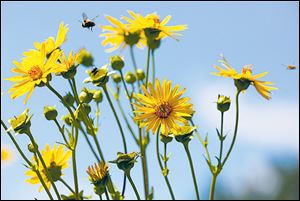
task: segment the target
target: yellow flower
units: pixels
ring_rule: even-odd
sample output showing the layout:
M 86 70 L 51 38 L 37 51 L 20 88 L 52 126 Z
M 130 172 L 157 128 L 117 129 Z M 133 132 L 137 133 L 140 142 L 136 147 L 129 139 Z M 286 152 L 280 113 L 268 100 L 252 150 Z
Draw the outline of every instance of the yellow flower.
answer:
M 140 127 L 146 127 L 146 131 L 152 130 L 153 133 L 157 132 L 158 128 L 161 127 L 161 133 L 167 136 L 171 129 L 175 129 L 178 127 L 178 123 L 186 124 L 187 122 L 186 117 L 190 117 L 193 113 L 192 104 L 188 102 L 191 99 L 187 97 L 181 97 L 185 91 L 185 89 L 179 91 L 180 85 L 176 85 L 172 90 L 171 87 L 171 81 L 164 80 L 161 86 L 159 81 L 160 80 L 156 80 L 155 89 L 151 83 L 149 83 L 149 92 L 143 85 L 142 87 L 144 94 L 135 94 L 134 97 L 137 101 L 136 107 L 134 120 L 140 123 Z
M 129 15 L 134 19 L 131 19 L 127 17 L 123 17 L 123 19 L 127 21 L 129 23 L 128 27 L 134 31 L 141 30 L 145 30 L 143 31 L 149 30 L 157 36 L 158 37 L 155 37 L 156 40 L 164 38 L 168 36 L 177 39 L 173 36 L 180 36 L 181 34 L 177 33 L 186 29 L 187 29 L 187 25 L 183 25 L 167 26 L 166 25 L 172 17 L 170 15 L 166 16 L 163 20 L 160 20 L 160 17 L 155 13 L 148 14 L 148 15 L 144 17 L 140 14 L 135 13 L 132 11 L 128 10 Z M 147 37 L 147 33 L 145 33 L 146 35 Z
M 271 82 L 256 80 L 268 74 L 268 72 L 264 72 L 256 75 L 252 75 L 252 65 L 245 65 L 243 68 L 241 73 L 237 73 L 237 71 L 233 68 L 231 66 L 225 58 L 223 56 L 223 59 L 219 61 L 222 65 L 224 68 L 219 67 L 221 66 L 215 66 L 215 68 L 219 71 L 211 73 L 214 75 L 235 79 L 233 80 L 239 80 L 243 82 L 247 82 L 250 84 L 254 85 L 258 93 L 266 99 L 268 100 L 271 99 L 270 94 L 271 94 L 271 90 L 274 90 L 279 89 L 272 86 L 270 86 L 274 84 Z
M 16 68 L 12 68 L 11 71 L 19 75 L 5 79 L 14 82 L 16 82 L 8 92 L 11 93 L 11 98 L 14 99 L 27 93 L 27 95 L 24 101 L 24 105 L 27 102 L 36 86 L 42 86 L 49 81 L 50 77 L 49 78 L 50 74 L 54 71 L 57 66 L 57 61 L 60 55 L 60 50 L 55 50 L 47 61 L 46 56 L 45 44 L 43 43 L 40 51 L 35 50 L 31 50 L 26 52 L 26 56 L 20 61 L 22 62 L 12 61 Z
M 120 21 L 115 18 L 112 17 L 107 15 L 106 17 L 107 19 L 112 25 L 100 25 L 100 27 L 105 33 L 100 35 L 101 37 L 105 37 L 105 38 L 102 42 L 103 47 L 104 46 L 109 45 L 112 47 L 108 49 L 107 48 L 106 52 L 111 52 L 121 47 L 123 49 L 128 45 L 132 46 L 136 44 L 138 46 L 137 47 L 141 48 L 142 47 L 142 43 L 140 41 L 140 30 L 137 30 L 133 31 L 129 29 L 127 25 L 124 24 Z
M 109 169 L 108 164 L 104 162 L 101 162 L 97 164 L 95 162 L 94 166 L 89 166 L 87 170 L 86 171 L 89 176 L 89 180 L 94 184 L 96 184 L 100 183 L 104 181 L 106 181 L 108 175 L 108 171 Z
M 47 55 L 51 54 L 54 50 L 59 49 L 62 44 L 66 41 L 67 37 L 67 33 L 69 29 L 66 24 L 65 26 L 64 23 L 65 22 L 61 22 L 59 26 L 59 31 L 58 29 L 56 40 L 52 37 L 50 37 L 45 41 L 44 41 L 46 44 L 46 55 Z M 36 49 L 40 50 L 42 46 L 42 43 L 35 42 L 34 45 Z
M 63 170 L 68 167 L 68 161 L 71 156 L 71 151 L 69 150 L 65 152 L 62 145 L 57 146 L 55 144 L 52 150 L 48 144 L 47 143 L 45 150 L 42 150 L 42 156 L 44 160 L 49 173 L 51 176 L 54 182 L 60 179 L 63 174 L 62 175 L 62 170 Z M 49 190 L 51 186 L 51 183 L 47 177 L 45 173 L 45 171 L 42 165 L 40 160 L 37 162 L 35 157 L 32 158 L 32 163 L 36 166 L 45 182 L 45 183 Z M 41 182 L 36 174 L 36 172 L 30 169 L 25 174 L 31 178 L 25 181 L 31 184 L 38 184 Z M 43 185 L 39 188 L 39 192 L 43 189 Z
M 13 157 L 13 153 L 8 148 L 4 147 L 1 145 L 1 164 L 4 163 L 8 163 L 12 161 Z

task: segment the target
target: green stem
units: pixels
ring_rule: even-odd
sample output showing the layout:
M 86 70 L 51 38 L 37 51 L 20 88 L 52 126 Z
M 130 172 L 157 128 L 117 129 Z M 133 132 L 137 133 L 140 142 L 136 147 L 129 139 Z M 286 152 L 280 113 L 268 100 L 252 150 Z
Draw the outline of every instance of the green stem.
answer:
M 96 129 L 98 132 L 99 128 L 99 124 L 100 110 L 99 104 L 97 101 L 96 106 L 96 110 L 95 114 L 96 118 Z
M 58 180 L 63 183 L 75 196 L 75 191 L 61 178 Z
M 148 172 L 146 156 L 146 147 L 143 143 L 143 137 L 141 128 L 138 128 L 139 136 L 139 143 L 140 151 L 142 156 L 141 158 L 143 174 L 144 188 L 145 198 L 146 200 L 149 193 L 149 185 Z
M 166 161 L 167 155 L 167 143 L 164 143 L 164 165 L 166 169 L 167 167 L 167 159 Z
M 79 199 L 79 195 L 78 180 L 77 170 L 76 161 L 76 149 L 75 149 L 73 150 L 72 151 L 72 157 L 73 173 L 74 178 L 75 194 L 75 198 Z
M 118 125 L 122 138 L 124 150 L 125 153 L 127 153 L 127 149 L 126 140 L 121 124 L 114 107 L 109 95 L 108 91 L 107 90 L 106 85 L 105 85 L 102 87 L 105 93 L 107 99 L 111 108 L 111 110 L 112 110 Z M 126 176 L 124 173 L 123 187 L 122 192 L 122 196 L 124 196 L 126 185 Z
M 208 199 L 213 200 L 214 200 L 214 196 L 216 181 L 217 175 L 213 174 L 212 176 L 212 180 L 210 190 L 210 198 Z
M 130 172 L 127 172 L 125 173 L 134 191 L 138 200 L 141 200 L 137 189 L 131 177 Z
M 26 133 L 28 137 L 29 137 L 31 142 L 35 148 L 37 154 L 41 162 L 44 169 L 46 175 L 51 184 L 52 185 L 56 195 L 59 201 L 60 199 L 61 201 L 61 198 L 57 188 L 53 180 L 51 175 L 48 170 L 48 167 L 46 165 L 41 153 L 40 152 L 34 139 L 33 136 L 29 130 L 28 133 Z
M 156 143 L 156 151 L 157 157 L 161 171 L 163 172 L 164 169 L 160 158 L 159 145 L 159 128 L 157 132 Z M 165 179 L 169 192 L 171 196 L 172 200 L 175 200 L 175 197 L 172 189 L 168 178 L 166 174 L 166 176 L 164 175 L 163 175 Z
M 134 110 L 132 103 L 132 97 L 129 93 L 128 89 L 123 76 L 122 70 L 118 71 L 120 72 L 122 82 L 125 89 L 126 94 L 129 100 L 129 103 L 131 107 L 132 113 Z
M 220 134 L 222 139 L 220 141 L 220 149 L 219 160 L 221 163 L 222 159 L 223 145 L 223 140 L 224 142 L 223 137 L 223 128 L 224 116 L 224 112 L 221 112 L 221 133 Z
M 136 61 L 134 56 L 133 47 L 134 46 L 130 46 L 130 53 L 133 64 L 134 69 L 135 71 L 136 76 L 137 74 L 137 66 Z M 137 80 L 139 91 L 141 89 L 140 85 L 140 81 L 139 80 Z M 142 84 L 143 82 L 143 80 L 141 80 Z
M 1 119 L 1 124 L 3 127 L 5 131 L 8 135 L 12 141 L 16 148 L 20 154 L 21 156 L 25 161 L 28 165 L 28 166 L 32 167 L 32 163 L 30 161 L 25 155 L 19 146 L 17 142 L 14 138 L 12 134 L 6 130 L 8 129 L 4 122 Z M 38 177 L 46 192 L 50 199 L 53 200 L 53 198 L 50 192 L 43 179 L 38 170 L 35 171 Z
M 187 142 L 185 145 L 184 143 L 184 146 L 189 162 L 192 175 L 193 179 L 194 186 L 196 194 L 197 200 L 201 200 L 200 199 L 198 188 L 197 182 L 194 169 L 193 163 L 189 149 L 188 144 Z
M 152 82 L 154 86 L 155 84 L 155 62 L 154 49 L 151 51 L 152 61 Z
M 72 82 L 71 87 L 73 83 L 72 91 L 73 89 L 73 93 L 75 97 L 75 99 L 77 103 L 77 106 L 80 102 L 77 90 L 76 83 L 75 79 L 73 77 L 71 80 Z
M 149 46 L 148 49 L 147 59 L 146 74 L 146 84 L 145 85 L 147 90 L 148 85 L 149 73 L 150 56 L 150 54 L 151 50 Z
M 69 147 L 69 143 L 64 134 L 64 132 L 62 128 L 56 118 L 55 117 L 54 121 L 58 128 L 60 132 L 61 133 L 64 140 L 67 146 L 68 145 Z
M 233 139 L 229 149 L 225 157 L 223 162 L 222 162 L 221 166 L 222 168 L 225 164 L 225 163 L 227 160 L 232 150 L 236 139 L 238 127 L 239 115 L 239 103 L 238 99 L 239 97 L 240 91 L 237 91 L 236 96 L 236 118 L 235 127 Z

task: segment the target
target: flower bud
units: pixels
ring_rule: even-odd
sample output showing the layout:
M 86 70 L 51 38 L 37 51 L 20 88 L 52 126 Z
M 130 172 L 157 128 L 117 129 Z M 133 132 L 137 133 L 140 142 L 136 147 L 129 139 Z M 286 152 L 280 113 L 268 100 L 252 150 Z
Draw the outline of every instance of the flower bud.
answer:
M 171 135 L 166 135 L 160 134 L 160 140 L 165 144 L 169 143 L 170 142 L 173 140 L 173 136 Z
M 145 28 L 144 31 L 146 37 L 148 41 L 151 41 L 156 39 L 159 35 L 161 31 L 159 29 L 153 28 Z
M 63 95 L 63 99 L 65 103 L 69 106 L 73 106 L 73 105 L 75 101 L 74 97 L 72 95 L 69 91 L 64 97 Z
M 225 112 L 229 110 L 231 102 L 230 98 L 223 95 L 218 95 L 217 108 L 220 112 Z
M 37 148 L 38 146 L 36 143 L 34 147 L 33 143 L 32 145 L 32 143 L 29 143 L 28 146 L 28 150 L 32 153 L 36 153 L 37 150 L 36 149 L 35 146 L 36 146 Z
M 76 110 L 74 114 L 76 119 L 81 120 L 79 121 L 83 121 L 83 119 L 84 119 L 82 115 L 86 115 L 88 116 L 91 111 L 91 108 L 89 104 L 83 103 L 84 104 L 80 104 Z
M 66 115 L 61 118 L 65 123 L 66 124 L 70 126 L 71 124 L 72 126 L 73 120 L 70 114 L 69 114 L 67 115 Z
M 140 39 L 140 31 L 135 31 L 137 32 L 131 32 L 133 33 L 129 32 L 129 33 L 124 35 L 124 40 L 127 45 L 132 46 L 138 43 Z
M 115 83 L 117 83 L 121 82 L 121 76 L 120 75 L 116 73 L 116 74 L 113 75 L 112 78 Z
M 238 91 L 242 91 L 247 89 L 249 86 L 251 82 L 247 79 L 242 78 L 240 79 L 236 79 L 235 78 L 234 83 Z
M 103 98 L 103 95 L 101 90 L 96 90 L 93 94 L 93 100 L 97 103 L 98 103 L 102 102 Z
M 111 56 L 110 59 L 110 63 L 113 69 L 116 70 L 121 70 L 124 66 L 124 62 L 122 58 L 120 56 L 116 55 L 117 56 Z
M 31 120 L 30 122 L 32 115 L 28 116 L 29 109 L 27 108 L 23 113 L 16 117 L 9 119 L 8 121 L 11 126 L 7 131 L 13 131 L 17 134 L 26 134 L 30 132 Z
M 79 50 L 78 55 L 79 55 L 77 59 L 77 62 L 82 65 L 86 67 L 88 67 L 93 66 L 94 60 L 94 59 L 90 52 L 89 52 L 84 48 L 83 48 Z
M 186 145 L 191 141 L 193 137 L 193 133 L 196 128 L 197 127 L 191 126 L 179 126 L 177 129 L 172 131 L 175 137 L 176 141 L 183 143 L 185 145 Z
M 125 75 L 125 81 L 129 84 L 133 84 L 136 80 L 136 76 L 130 71 L 128 71 Z
M 137 69 L 136 72 L 137 78 L 138 80 L 142 80 L 145 79 L 145 74 L 143 70 L 141 69 Z
M 67 72 L 62 72 L 61 75 L 66 79 L 70 79 L 74 78 L 75 74 L 76 76 L 77 71 L 77 67 L 76 66 L 72 66 Z
M 108 65 L 104 65 L 103 67 L 99 68 L 100 69 L 95 68 L 91 71 L 92 70 L 87 70 L 86 73 L 90 76 L 84 80 L 83 83 L 87 83 L 91 82 L 96 86 L 101 87 L 105 85 L 109 80 L 109 76 L 110 76 L 115 72 L 108 72 Z
M 137 158 L 139 155 L 139 153 L 135 152 L 133 152 L 126 154 L 119 152 L 118 151 L 117 158 L 115 161 L 111 161 L 111 163 L 116 163 L 119 169 L 124 170 L 122 171 L 128 172 L 134 167 L 134 163 L 135 163 Z
M 80 102 L 85 103 L 89 103 L 91 102 L 93 98 L 93 94 L 92 91 L 86 88 L 83 88 L 80 94 L 79 93 L 79 98 Z
M 47 120 L 52 121 L 50 120 L 55 120 L 58 114 L 58 113 L 55 107 L 51 106 L 44 106 L 44 115 Z
M 94 192 L 99 195 L 102 195 L 105 191 L 106 186 L 108 182 L 108 178 L 109 176 L 108 171 L 109 169 L 108 164 L 102 161 L 103 162 L 101 162 L 97 164 L 96 163 L 93 165 L 88 167 L 87 171 L 86 171 L 89 176 L 89 180 L 94 184 Z

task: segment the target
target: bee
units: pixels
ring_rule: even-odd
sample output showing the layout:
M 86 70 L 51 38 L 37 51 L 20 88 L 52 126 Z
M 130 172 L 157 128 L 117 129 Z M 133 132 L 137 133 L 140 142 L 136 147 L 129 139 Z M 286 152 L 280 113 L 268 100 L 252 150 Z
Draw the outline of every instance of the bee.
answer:
M 85 15 L 87 14 L 83 12 L 82 14 L 83 20 L 83 22 L 82 22 L 79 20 L 82 24 L 83 29 L 84 28 L 88 28 L 88 29 L 90 28 L 91 32 L 92 30 L 95 25 L 95 23 L 93 21 L 100 15 L 98 15 L 95 17 L 91 19 L 89 19 L 87 15 Z
M 98 70 L 95 66 L 91 72 L 94 76 L 98 71 Z
M 295 70 L 296 68 L 296 66 L 291 64 L 287 65 L 281 64 L 286 67 L 287 67 L 288 70 Z

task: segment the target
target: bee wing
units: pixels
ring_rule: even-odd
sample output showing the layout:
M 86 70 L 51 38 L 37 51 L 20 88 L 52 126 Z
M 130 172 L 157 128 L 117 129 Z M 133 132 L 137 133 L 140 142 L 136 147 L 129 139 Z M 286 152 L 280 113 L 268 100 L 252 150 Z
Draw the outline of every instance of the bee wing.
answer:
M 87 20 L 88 18 L 88 17 L 84 11 L 82 14 L 83 20 Z
M 100 16 L 98 15 L 96 16 L 93 18 L 92 17 L 92 21 L 93 21 L 98 17 Z

